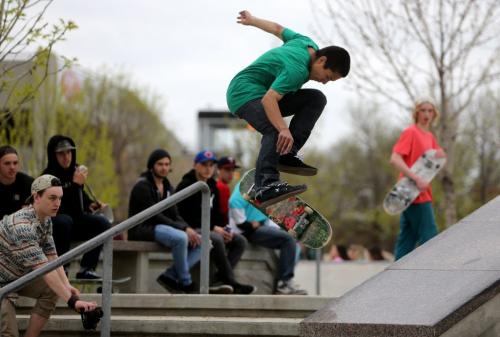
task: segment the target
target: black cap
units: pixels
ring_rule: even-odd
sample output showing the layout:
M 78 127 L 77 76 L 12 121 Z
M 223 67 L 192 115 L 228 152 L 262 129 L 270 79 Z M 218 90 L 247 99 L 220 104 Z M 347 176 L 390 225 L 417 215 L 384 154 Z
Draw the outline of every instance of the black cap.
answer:
M 67 139 L 62 139 L 64 140 L 59 141 L 55 147 L 55 152 L 60 152 L 68 150 L 74 150 L 77 148 L 71 144 Z
M 240 166 L 236 164 L 236 162 L 234 158 L 229 156 L 224 156 L 226 157 L 221 157 L 218 162 L 218 168 L 231 168 L 235 169 L 240 168 Z

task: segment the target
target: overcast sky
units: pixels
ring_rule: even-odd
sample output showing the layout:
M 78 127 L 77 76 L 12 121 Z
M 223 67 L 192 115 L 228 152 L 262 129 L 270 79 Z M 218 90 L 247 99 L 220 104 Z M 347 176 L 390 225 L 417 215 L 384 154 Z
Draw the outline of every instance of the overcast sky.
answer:
M 236 24 L 236 18 L 239 10 L 246 9 L 256 16 L 272 20 L 314 39 L 311 28 L 313 18 L 309 1 L 263 0 L 176 1 L 150 0 L 133 1 L 127 0 L 56 0 L 49 9 L 47 17 L 49 21 L 59 18 L 75 21 L 79 28 L 67 35 L 66 41 L 57 44 L 55 51 L 68 57 L 76 57 L 81 67 L 95 71 L 105 67 L 124 72 L 140 87 L 148 88 L 151 92 L 161 97 L 163 102 L 163 120 L 191 150 L 198 151 L 196 119 L 197 112 L 202 109 L 227 110 L 225 95 L 227 86 L 234 75 L 268 49 L 279 45 L 279 39 L 255 28 Z M 320 88 L 328 98 L 328 104 L 311 137 L 309 146 L 325 147 L 349 131 L 349 119 L 346 112 L 347 97 L 352 97 L 345 84 L 346 79 L 324 85 L 310 82 L 305 86 Z

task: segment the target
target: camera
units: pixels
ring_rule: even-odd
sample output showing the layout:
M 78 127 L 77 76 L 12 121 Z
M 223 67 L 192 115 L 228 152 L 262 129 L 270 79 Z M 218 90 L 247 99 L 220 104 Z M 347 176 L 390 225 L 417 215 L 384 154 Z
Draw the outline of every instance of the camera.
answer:
M 85 330 L 96 330 L 97 325 L 102 317 L 103 317 L 103 313 L 101 309 L 102 308 L 95 308 L 94 310 L 88 311 L 87 312 L 83 311 L 80 312 L 83 326 Z

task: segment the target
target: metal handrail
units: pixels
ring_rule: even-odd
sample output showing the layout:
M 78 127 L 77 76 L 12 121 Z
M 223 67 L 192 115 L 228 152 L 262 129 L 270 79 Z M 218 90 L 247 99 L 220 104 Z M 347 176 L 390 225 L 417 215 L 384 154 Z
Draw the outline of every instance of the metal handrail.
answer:
M 210 190 L 208 186 L 205 182 L 199 181 L 176 193 L 164 200 L 131 217 L 126 220 L 102 233 L 90 240 L 74 248 L 56 259 L 8 284 L 0 289 L 0 307 L 3 299 L 7 294 L 15 291 L 21 288 L 31 281 L 69 262 L 76 257 L 81 255 L 103 244 L 103 267 L 102 308 L 104 315 L 101 322 L 101 337 L 110 337 L 111 295 L 112 281 L 113 237 L 122 232 L 128 230 L 181 201 L 198 192 L 202 191 L 202 197 L 201 228 L 202 234 L 200 270 L 200 294 L 208 294 L 209 270 L 209 259 L 210 243 L 209 239 L 210 231 Z

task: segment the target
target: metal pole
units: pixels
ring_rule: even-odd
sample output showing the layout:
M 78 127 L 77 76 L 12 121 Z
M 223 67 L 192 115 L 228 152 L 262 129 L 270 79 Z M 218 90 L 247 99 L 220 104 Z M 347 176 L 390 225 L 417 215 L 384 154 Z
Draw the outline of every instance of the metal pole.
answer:
M 210 191 L 208 188 L 202 190 L 202 205 L 201 220 L 202 242 L 201 246 L 200 287 L 200 294 L 208 294 L 209 290 L 209 266 L 210 244 Z
M 103 244 L 103 270 L 102 293 L 102 304 L 103 316 L 101 326 L 101 337 L 110 337 L 111 325 L 111 317 L 112 295 L 112 278 L 113 256 L 113 238 L 111 237 Z
M 320 248 L 321 249 L 316 249 L 316 295 L 320 295 L 320 274 L 322 255 L 322 249 Z

